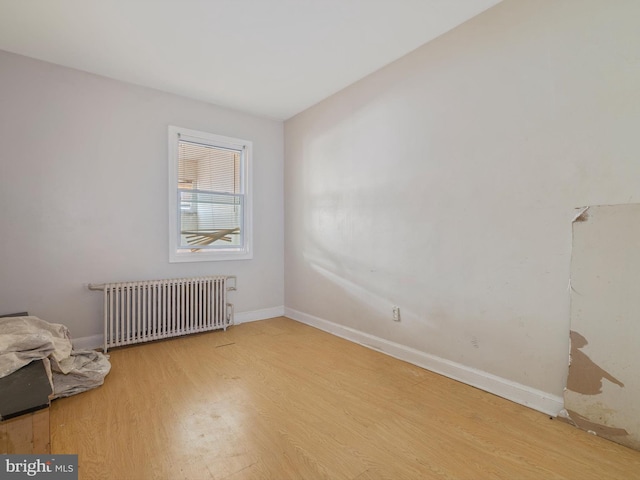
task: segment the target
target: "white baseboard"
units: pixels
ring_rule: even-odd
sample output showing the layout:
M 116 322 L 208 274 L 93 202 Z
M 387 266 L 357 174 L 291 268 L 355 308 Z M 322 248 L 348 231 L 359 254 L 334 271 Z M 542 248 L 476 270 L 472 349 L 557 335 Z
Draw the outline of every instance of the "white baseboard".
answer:
M 102 348 L 104 345 L 104 335 L 102 334 L 95 335 L 86 337 L 81 337 L 76 339 L 72 339 L 73 350 L 80 350 L 87 349 L 89 350 L 98 348 Z
M 270 308 L 253 311 L 236 313 L 234 315 L 234 323 L 238 324 L 261 320 L 272 318 L 284 315 L 284 306 Z M 73 349 L 91 349 L 102 348 L 104 344 L 104 335 L 101 334 L 72 339 Z
M 262 320 L 283 316 L 285 311 L 285 306 L 280 306 L 258 310 L 247 312 L 234 312 L 234 323 L 238 324 Z
M 285 308 L 284 315 L 295 320 L 399 359 L 480 389 L 552 416 L 557 416 L 564 407 L 564 398 L 529 387 L 494 375 L 399 344 L 347 327 L 289 308 Z

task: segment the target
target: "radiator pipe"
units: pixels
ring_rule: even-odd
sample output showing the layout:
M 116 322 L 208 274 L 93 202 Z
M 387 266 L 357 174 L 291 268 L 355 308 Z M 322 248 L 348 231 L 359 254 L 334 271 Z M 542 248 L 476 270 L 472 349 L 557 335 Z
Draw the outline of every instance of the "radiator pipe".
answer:
M 94 291 L 103 291 L 105 288 L 105 284 L 94 284 L 90 283 L 89 285 L 88 283 L 88 289 Z M 229 286 L 227 287 L 227 291 L 236 291 L 237 289 L 237 277 L 235 276 L 226 276 L 226 278 L 230 280 L 231 278 L 233 281 L 233 286 Z

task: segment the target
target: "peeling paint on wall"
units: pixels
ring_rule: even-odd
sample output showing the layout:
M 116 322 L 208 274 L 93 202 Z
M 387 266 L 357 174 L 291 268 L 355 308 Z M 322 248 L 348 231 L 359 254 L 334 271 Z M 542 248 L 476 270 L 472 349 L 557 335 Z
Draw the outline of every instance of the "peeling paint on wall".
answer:
M 581 415 L 571 410 L 567 410 L 567 415 L 564 419 L 569 423 L 582 429 L 594 434 L 607 437 L 608 436 L 615 436 L 628 435 L 628 432 L 622 428 L 611 427 L 593 422 Z
M 603 378 L 623 388 L 624 384 L 596 364 L 584 353 L 580 349 L 584 347 L 589 343 L 581 334 L 571 330 L 570 335 L 571 347 L 569 375 L 567 381 L 567 389 L 587 395 L 596 395 L 602 393 L 602 386 Z
M 637 373 L 640 368 L 640 323 L 637 316 L 640 311 L 640 254 L 640 204 L 584 207 L 579 209 L 572 223 L 573 235 L 569 289 L 571 302 L 570 361 L 564 398 L 565 410 L 559 417 L 579 428 L 640 451 L 640 381 Z
M 588 212 L 589 208 L 590 207 L 582 207 L 577 210 L 579 210 L 578 214 L 574 217 L 573 222 L 584 222 L 588 220 L 589 216 Z

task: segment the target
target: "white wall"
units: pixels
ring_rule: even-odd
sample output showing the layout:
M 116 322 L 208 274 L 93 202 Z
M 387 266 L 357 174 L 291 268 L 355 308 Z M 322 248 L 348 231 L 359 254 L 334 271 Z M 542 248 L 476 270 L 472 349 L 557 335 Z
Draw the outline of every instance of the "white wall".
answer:
M 384 349 L 386 345 L 449 367 L 559 399 L 566 381 L 569 346 L 569 274 L 573 208 L 590 204 L 614 204 L 640 201 L 640 33 L 640 2 L 633 0 L 508 0 L 394 63 L 285 122 L 285 304 L 289 314 Z M 402 322 L 391 321 L 391 306 L 401 306 Z
M 232 295 L 237 313 L 256 316 L 267 309 L 283 310 L 283 206 L 282 202 L 283 122 L 252 116 L 0 51 L 0 272 L 0 314 L 26 310 L 46 320 L 67 324 L 76 339 L 101 333 L 101 293 L 87 290 L 87 283 L 151 279 L 214 274 L 237 274 L 239 290 Z M 168 124 L 251 140 L 254 147 L 254 259 L 245 261 L 168 264 L 167 134 Z

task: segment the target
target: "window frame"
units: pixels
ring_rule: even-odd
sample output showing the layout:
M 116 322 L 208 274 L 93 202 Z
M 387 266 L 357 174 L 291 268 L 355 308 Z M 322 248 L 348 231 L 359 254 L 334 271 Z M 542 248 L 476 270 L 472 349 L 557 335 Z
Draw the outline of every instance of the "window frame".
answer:
M 169 173 L 168 177 L 169 191 L 169 263 L 241 260 L 253 259 L 252 206 L 252 141 L 174 126 L 168 126 Z M 240 177 L 241 192 L 244 196 L 243 214 L 242 219 L 243 245 L 235 247 L 230 246 L 209 250 L 203 249 L 196 251 L 180 248 L 180 226 L 181 204 L 178 184 L 179 144 L 180 140 L 188 141 L 219 148 L 238 150 L 242 151 L 240 166 Z

